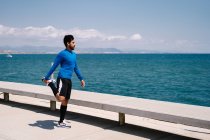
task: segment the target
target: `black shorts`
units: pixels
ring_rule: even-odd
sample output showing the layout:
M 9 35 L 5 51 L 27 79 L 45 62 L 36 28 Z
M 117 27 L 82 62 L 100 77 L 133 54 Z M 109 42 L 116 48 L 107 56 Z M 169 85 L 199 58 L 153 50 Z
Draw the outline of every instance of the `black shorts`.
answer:
M 66 99 L 70 99 L 71 91 L 72 87 L 72 83 L 70 79 L 61 78 L 57 78 L 57 87 L 58 91 L 60 94 L 60 96 L 64 96 Z

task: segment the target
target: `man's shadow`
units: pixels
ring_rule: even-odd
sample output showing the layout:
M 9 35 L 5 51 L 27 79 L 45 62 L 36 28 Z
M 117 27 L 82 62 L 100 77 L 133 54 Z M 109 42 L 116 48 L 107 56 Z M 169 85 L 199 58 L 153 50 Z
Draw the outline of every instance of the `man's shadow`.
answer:
M 44 120 L 40 121 L 37 121 L 33 124 L 29 124 L 29 126 L 35 127 L 39 127 L 43 129 L 45 129 L 52 130 L 56 128 L 54 127 L 60 127 L 57 125 L 57 121 L 53 120 Z M 67 126 L 69 125 L 65 126 L 62 126 L 62 128 L 71 128 L 71 126 Z

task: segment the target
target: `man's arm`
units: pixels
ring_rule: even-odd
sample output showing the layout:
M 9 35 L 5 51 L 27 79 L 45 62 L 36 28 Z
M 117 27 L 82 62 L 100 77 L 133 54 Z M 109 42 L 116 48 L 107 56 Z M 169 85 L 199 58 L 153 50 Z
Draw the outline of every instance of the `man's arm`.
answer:
M 58 54 L 55 59 L 53 64 L 49 71 L 45 77 L 45 80 L 49 80 L 51 75 L 55 70 L 62 60 L 62 58 L 60 54 Z
M 80 81 L 84 79 L 83 78 L 77 65 L 77 62 L 75 62 L 75 66 L 74 70 L 77 76 Z
M 81 82 L 81 86 L 84 87 L 85 87 L 85 82 L 83 78 L 77 65 L 77 61 L 75 64 L 75 66 L 74 70 L 78 78 Z

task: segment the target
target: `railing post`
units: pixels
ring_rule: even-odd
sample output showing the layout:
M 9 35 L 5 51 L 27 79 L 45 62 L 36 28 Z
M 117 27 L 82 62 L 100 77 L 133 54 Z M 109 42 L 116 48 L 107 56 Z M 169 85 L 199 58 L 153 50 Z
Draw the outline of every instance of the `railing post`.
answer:
M 9 101 L 9 93 L 4 93 L 4 101 Z
M 50 110 L 55 111 L 56 109 L 56 101 L 54 101 L 50 100 Z
M 119 113 L 119 125 L 125 125 L 125 114 L 120 112 Z

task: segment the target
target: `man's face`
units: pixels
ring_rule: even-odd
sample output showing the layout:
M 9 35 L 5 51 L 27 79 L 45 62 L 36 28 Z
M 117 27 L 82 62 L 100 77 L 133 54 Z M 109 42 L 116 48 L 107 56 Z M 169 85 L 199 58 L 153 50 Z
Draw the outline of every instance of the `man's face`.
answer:
M 74 50 L 74 49 L 76 45 L 75 41 L 73 39 L 71 42 L 67 43 L 68 47 L 70 50 Z

